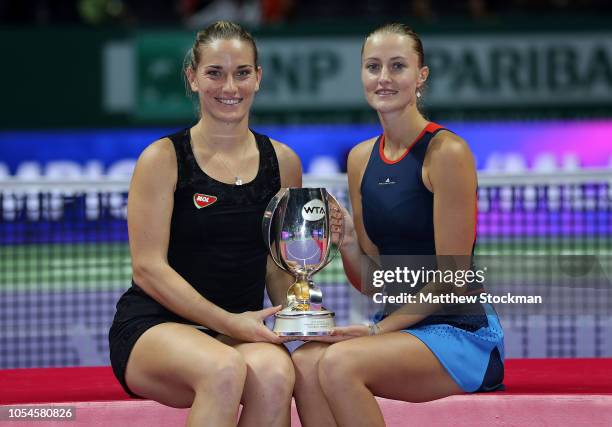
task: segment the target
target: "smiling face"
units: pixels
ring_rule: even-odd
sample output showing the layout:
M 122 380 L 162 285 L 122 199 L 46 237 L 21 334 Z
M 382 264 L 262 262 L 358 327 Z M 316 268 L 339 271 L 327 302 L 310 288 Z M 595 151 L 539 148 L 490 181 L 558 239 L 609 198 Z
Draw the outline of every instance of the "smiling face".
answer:
M 416 106 L 417 97 L 416 95 L 417 89 L 421 88 L 427 78 L 429 71 L 428 67 L 422 65 L 414 45 L 414 41 L 410 36 L 393 33 L 380 32 L 372 35 L 365 42 L 362 55 L 362 63 L 361 76 L 366 98 L 370 106 L 380 113 L 387 113 L 397 111 L 402 111 L 412 106 Z
M 261 79 L 261 68 L 255 65 L 255 54 L 250 42 L 235 38 L 229 39 L 215 39 L 199 46 L 199 61 L 195 69 L 187 68 L 187 76 L 192 91 L 198 94 L 201 112 L 203 116 L 208 116 L 223 122 L 237 122 L 243 120 L 248 114 Z

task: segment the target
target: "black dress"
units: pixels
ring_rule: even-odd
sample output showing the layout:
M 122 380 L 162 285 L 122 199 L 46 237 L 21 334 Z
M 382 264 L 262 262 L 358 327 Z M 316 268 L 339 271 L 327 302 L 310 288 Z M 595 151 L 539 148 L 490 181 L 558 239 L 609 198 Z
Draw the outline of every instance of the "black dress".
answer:
M 280 175 L 278 161 L 272 144 L 268 137 L 253 132 L 259 152 L 259 167 L 256 177 L 251 181 L 240 186 L 220 182 L 208 176 L 198 165 L 191 146 L 190 129 L 169 136 L 177 154 L 178 178 L 175 192 L 168 250 L 168 264 L 209 301 L 228 311 L 236 313 L 263 309 L 267 255 L 267 249 L 263 241 L 261 223 L 266 206 L 280 188 Z M 135 396 L 126 385 L 125 372 L 129 355 L 137 340 L 148 329 L 163 322 L 195 323 L 171 312 L 151 297 L 133 281 L 131 287 L 122 295 L 117 304 L 117 309 L 109 334 L 110 357 L 113 372 L 123 387 L 130 395 Z M 213 337 L 218 333 L 209 329 L 201 329 Z

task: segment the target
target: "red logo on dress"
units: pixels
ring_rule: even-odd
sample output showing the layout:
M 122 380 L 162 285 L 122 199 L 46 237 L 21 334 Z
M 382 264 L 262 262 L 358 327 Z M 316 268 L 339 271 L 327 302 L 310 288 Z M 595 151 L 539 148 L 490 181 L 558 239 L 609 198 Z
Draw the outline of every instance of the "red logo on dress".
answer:
M 206 207 L 212 204 L 217 201 L 217 197 L 215 196 L 208 195 L 198 193 L 194 194 L 193 199 L 195 206 L 199 209 Z

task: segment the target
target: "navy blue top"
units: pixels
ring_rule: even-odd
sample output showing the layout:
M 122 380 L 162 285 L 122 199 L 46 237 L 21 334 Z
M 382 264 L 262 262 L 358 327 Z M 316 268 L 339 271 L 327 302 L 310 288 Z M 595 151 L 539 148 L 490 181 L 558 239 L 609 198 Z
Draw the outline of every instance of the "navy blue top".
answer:
M 361 182 L 361 190 L 364 226 L 370 239 L 378 247 L 380 255 L 436 255 L 433 222 L 433 193 L 426 188 L 422 180 L 422 168 L 427 148 L 433 136 L 444 128 L 434 123 L 429 123 L 401 158 L 392 162 L 384 157 L 384 136 L 379 137 L 375 143 Z

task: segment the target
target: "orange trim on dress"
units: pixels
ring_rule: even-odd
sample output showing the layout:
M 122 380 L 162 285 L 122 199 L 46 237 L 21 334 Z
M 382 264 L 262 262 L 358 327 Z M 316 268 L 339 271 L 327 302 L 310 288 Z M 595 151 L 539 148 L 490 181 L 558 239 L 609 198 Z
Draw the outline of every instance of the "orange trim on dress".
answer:
M 386 157 L 384 153 L 384 148 L 385 136 L 383 133 L 379 146 L 379 154 L 384 163 L 389 164 L 395 164 L 401 161 L 410 151 L 413 146 L 423 137 L 425 133 L 432 133 L 441 128 L 444 127 L 434 122 L 429 122 L 425 127 L 399 158 L 395 160 L 390 160 Z

